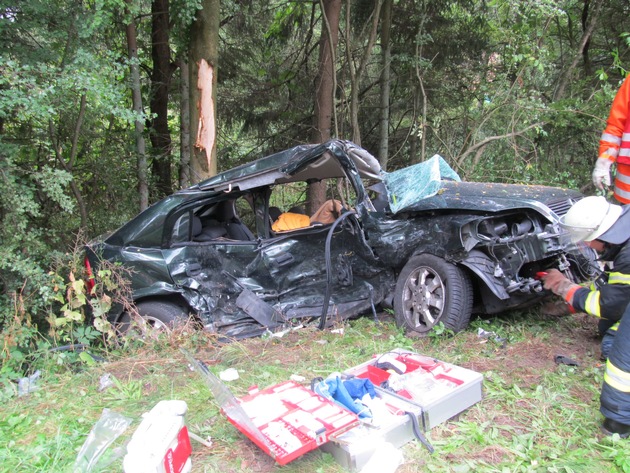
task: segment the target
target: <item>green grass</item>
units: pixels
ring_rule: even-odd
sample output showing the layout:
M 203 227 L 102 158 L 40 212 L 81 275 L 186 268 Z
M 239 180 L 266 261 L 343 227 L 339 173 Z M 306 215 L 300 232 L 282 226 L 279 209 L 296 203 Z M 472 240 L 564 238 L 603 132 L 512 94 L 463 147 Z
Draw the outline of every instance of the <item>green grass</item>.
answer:
M 489 320 L 475 320 L 467 331 L 450 337 L 407 338 L 388 317 L 380 325 L 365 317 L 342 325 L 343 333 L 304 328 L 279 338 L 262 338 L 223 344 L 207 334 L 176 333 L 153 342 L 131 342 L 123 351 L 106 353 L 106 361 L 76 372 L 60 372 L 54 365 L 44 368 L 38 391 L 7 401 L 0 408 L 0 472 L 70 472 L 79 450 L 105 407 L 133 419 L 131 426 L 108 451 L 124 445 L 139 424 L 140 416 L 162 399 L 182 399 L 189 405 L 186 420 L 190 430 L 203 437 L 212 437 L 212 449 L 193 441 L 193 472 L 233 472 L 332 473 L 345 471 L 328 455 L 316 450 L 282 468 L 238 432 L 222 415 L 203 378 L 189 369 L 178 347 L 183 346 L 203 360 L 216 375 L 227 368 L 237 368 L 240 378 L 227 384 L 236 396 L 244 395 L 253 384 L 262 388 L 288 379 L 292 374 L 304 376 L 306 385 L 313 378 L 349 368 L 393 348 L 405 348 L 483 373 L 483 400 L 451 420 L 433 428 L 426 434 L 436 451 L 432 455 L 415 440 L 401 447 L 405 462 L 397 472 L 630 472 L 630 441 L 607 437 L 600 434 L 599 392 L 603 375 L 595 332 L 595 322 L 581 315 L 561 318 L 546 318 L 532 312 L 515 314 Z M 557 353 L 579 360 L 579 368 L 554 364 L 553 357 Z M 115 383 L 103 392 L 99 392 L 99 379 L 108 372 Z M 109 465 L 93 471 L 122 472 L 121 457 Z M 496 338 L 481 339 L 476 335 L 479 328 L 496 333 Z

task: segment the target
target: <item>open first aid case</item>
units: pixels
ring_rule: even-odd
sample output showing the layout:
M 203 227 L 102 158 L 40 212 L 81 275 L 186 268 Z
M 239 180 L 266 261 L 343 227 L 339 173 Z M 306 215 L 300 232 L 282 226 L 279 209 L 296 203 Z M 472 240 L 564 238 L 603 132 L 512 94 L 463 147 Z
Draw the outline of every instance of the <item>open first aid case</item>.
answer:
M 421 408 L 423 429 L 427 431 L 458 414 L 482 400 L 482 388 L 483 374 L 427 356 L 398 348 L 384 354 L 374 355 L 372 359 L 364 363 L 344 371 L 343 375 L 349 377 L 369 378 L 378 390 L 385 391 L 401 399 L 405 399 Z
M 250 394 L 239 399 L 237 407 L 232 405 L 222 409 L 230 422 L 264 451 L 275 459 L 278 464 L 283 465 L 327 442 L 332 435 L 345 431 L 358 423 L 358 417 L 353 413 L 337 405 L 294 382 L 288 381 Z
M 230 391 L 205 365 L 184 352 L 195 369 L 202 374 L 220 407 L 222 412 L 233 425 L 279 464 L 284 465 L 327 442 L 332 435 L 340 433 L 359 423 L 357 415 L 332 402 L 297 383 L 289 381 L 268 387 L 262 390 L 251 390 L 249 394 L 237 399 Z
M 481 374 L 424 356 L 398 349 L 383 355 L 375 355 L 371 360 L 340 373 L 340 379 L 349 380 L 353 378 L 369 379 L 374 386 L 375 400 L 369 405 L 372 410 L 370 418 L 362 418 L 340 405 L 293 381 L 288 381 L 259 390 L 255 389 L 237 399 L 223 383 L 201 363 L 189 357 L 195 367 L 204 377 L 223 413 L 233 425 L 280 465 L 285 465 L 306 453 L 317 448 L 333 455 L 337 462 L 351 471 L 358 471 L 365 466 L 379 446 L 386 442 L 397 448 L 414 439 L 421 440 L 432 451 L 422 432 L 452 417 L 481 400 Z
M 417 432 L 418 428 L 425 432 L 459 414 L 476 403 L 482 400 L 482 386 L 483 376 L 479 373 L 433 358 L 398 348 L 386 353 L 374 355 L 370 360 L 343 372 L 342 376 L 348 379 L 354 377 L 368 379 L 374 384 L 377 395 L 385 400 L 389 404 L 395 404 L 395 399 L 406 415 L 395 417 L 379 426 L 360 425 L 332 439 L 320 448 L 334 456 L 338 463 L 354 472 L 361 470 L 368 462 L 376 448 L 384 442 L 388 442 L 395 447 L 399 447 L 414 439 L 421 440 L 423 436 Z M 432 451 L 432 447 L 424 439 L 423 443 Z M 416 418 L 417 422 L 412 418 L 411 413 Z

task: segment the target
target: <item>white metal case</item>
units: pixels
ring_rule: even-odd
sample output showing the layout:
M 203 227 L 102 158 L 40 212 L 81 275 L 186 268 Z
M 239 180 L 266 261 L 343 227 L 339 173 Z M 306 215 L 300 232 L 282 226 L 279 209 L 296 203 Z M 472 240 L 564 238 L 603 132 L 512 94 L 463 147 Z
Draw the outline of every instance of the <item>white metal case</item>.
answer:
M 341 373 L 345 378 L 356 377 L 370 379 L 375 386 L 376 393 L 390 405 L 398 405 L 402 411 L 409 412 L 418 419 L 419 428 L 426 431 L 462 412 L 482 399 L 482 386 L 483 376 L 479 373 L 429 357 L 401 349 L 396 349 L 385 354 L 375 355 L 372 359 Z M 363 423 L 338 436 L 331 437 L 329 442 L 319 447 L 324 451 L 331 453 L 341 465 L 354 472 L 361 470 L 368 462 L 377 448 L 385 442 L 391 443 L 395 447 L 399 447 L 419 436 L 414 433 L 412 419 L 408 414 L 392 418 L 390 423 L 376 427 L 367 426 Z
M 434 358 L 397 348 L 387 353 L 374 356 L 371 360 L 345 371 L 344 375 L 370 379 L 377 388 L 421 407 L 422 413 L 423 429 L 427 431 L 463 411 L 482 400 L 482 390 L 483 374 L 448 363 Z M 404 364 L 404 371 L 402 375 L 396 372 L 396 368 L 400 368 Z M 418 376 L 416 382 L 412 379 L 417 372 L 427 376 Z M 399 379 L 406 377 L 410 378 L 406 382 Z M 408 384 L 412 389 L 405 389 Z

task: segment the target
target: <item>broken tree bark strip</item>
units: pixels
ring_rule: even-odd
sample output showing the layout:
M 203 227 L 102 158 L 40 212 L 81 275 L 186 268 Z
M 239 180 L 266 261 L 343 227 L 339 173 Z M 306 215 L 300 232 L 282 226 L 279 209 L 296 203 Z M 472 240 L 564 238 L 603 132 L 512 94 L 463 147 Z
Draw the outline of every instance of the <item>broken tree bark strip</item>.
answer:
M 211 169 L 211 161 L 212 151 L 216 136 L 216 129 L 214 120 L 213 83 L 214 68 L 205 59 L 201 59 L 198 64 L 198 76 L 197 87 L 200 92 L 200 97 L 197 106 L 199 117 L 197 135 L 195 145 L 196 148 L 205 152 L 207 163 L 207 169 Z

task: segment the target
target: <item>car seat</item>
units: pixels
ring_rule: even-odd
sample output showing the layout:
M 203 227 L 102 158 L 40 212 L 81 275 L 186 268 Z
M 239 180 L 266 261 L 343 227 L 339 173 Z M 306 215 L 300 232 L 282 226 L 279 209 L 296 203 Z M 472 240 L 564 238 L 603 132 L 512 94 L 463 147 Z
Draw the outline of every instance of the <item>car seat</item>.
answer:
M 275 206 L 270 206 L 272 207 L 269 207 L 268 213 L 272 223 L 277 220 L 282 213 L 282 211 L 279 207 Z
M 227 234 L 229 238 L 237 240 L 246 240 L 244 241 L 254 240 L 255 238 L 253 234 L 249 228 L 241 222 L 235 219 L 232 221 L 227 223 Z
M 217 221 L 212 219 L 205 221 L 207 222 L 202 223 L 200 218 L 196 214 L 193 218 L 193 241 L 200 242 L 205 242 L 214 240 L 228 235 L 228 232 L 224 225 Z

